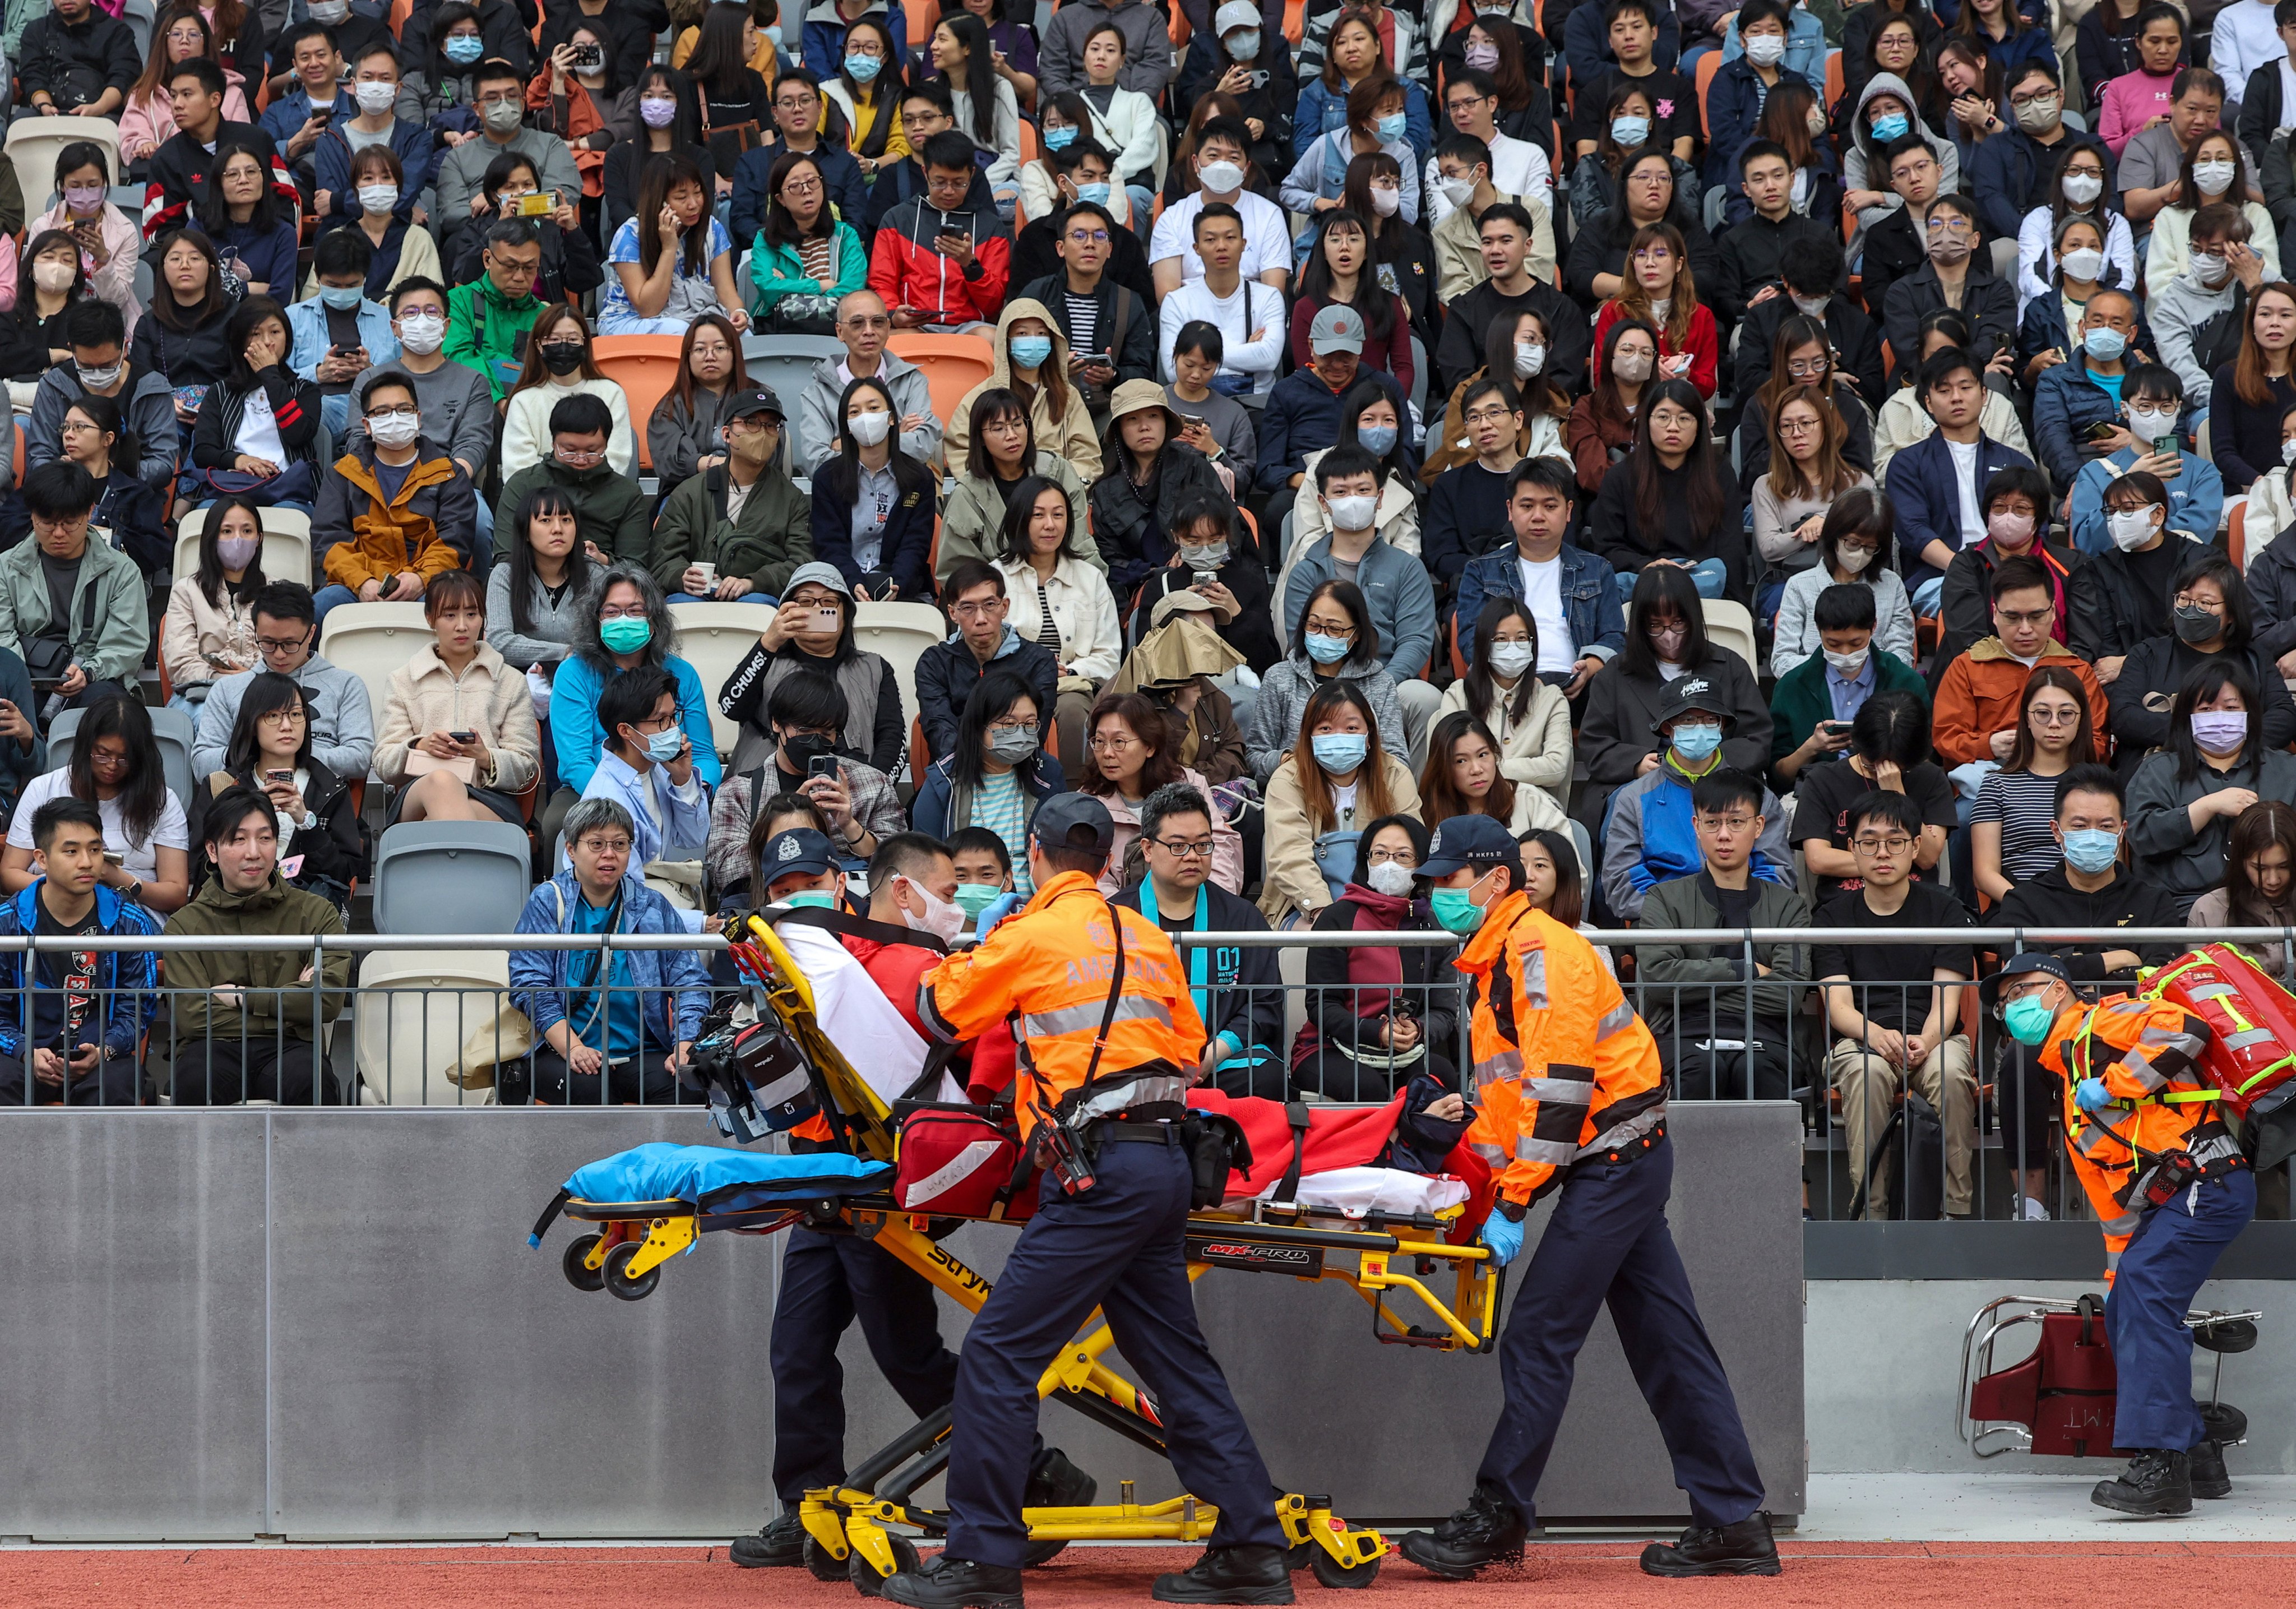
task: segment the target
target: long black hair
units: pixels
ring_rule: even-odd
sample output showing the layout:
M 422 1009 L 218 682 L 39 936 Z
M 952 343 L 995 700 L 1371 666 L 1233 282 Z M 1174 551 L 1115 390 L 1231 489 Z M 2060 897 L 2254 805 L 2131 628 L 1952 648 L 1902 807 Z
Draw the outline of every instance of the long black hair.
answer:
M 985 149 L 994 149 L 997 78 L 994 65 L 994 46 L 986 24 L 969 12 L 959 9 L 945 12 L 939 21 L 967 51 L 964 85 L 948 79 L 952 95 L 961 89 L 971 96 L 972 127 L 965 132 Z
M 148 710 L 140 699 L 132 699 L 123 692 L 107 692 L 87 705 L 75 735 L 68 768 L 70 792 L 76 798 L 94 804 L 98 799 L 91 757 L 94 743 L 107 737 L 120 738 L 127 751 L 127 771 L 117 798 L 124 833 L 131 843 L 148 842 L 160 823 L 168 796 L 164 768 Z
M 1658 379 L 1655 374 L 1640 398 L 1629 459 L 1636 521 L 1655 543 L 1665 524 L 1665 505 L 1678 499 L 1685 503 L 1693 530 L 1711 531 L 1720 521 L 1727 507 L 1726 470 L 1711 440 L 1711 414 L 1696 387 L 1685 379 Z M 1699 423 L 1679 471 L 1665 472 L 1652 441 L 1651 417 L 1659 405 L 1669 402 L 1687 409 Z
M 225 339 L 232 356 L 228 382 L 231 390 L 247 394 L 260 388 L 262 382 L 249 363 L 245 351 L 250 337 L 264 322 L 276 320 L 288 335 L 288 343 L 282 352 L 283 365 L 292 346 L 292 328 L 280 302 L 266 295 L 250 296 L 234 308 L 225 324 Z
M 546 484 L 529 492 L 514 513 L 508 565 L 512 626 L 519 635 L 531 635 L 537 628 L 531 601 L 535 575 L 532 548 L 528 539 L 533 518 L 545 514 L 580 517 L 576 505 L 561 487 Z M 578 535 L 565 559 L 565 580 L 573 598 L 581 599 L 590 591 L 594 569 L 581 538 Z
M 1315 238 L 1300 275 L 1299 299 L 1316 304 L 1352 307 L 1365 321 L 1366 345 L 1387 342 L 1392 335 L 1397 300 L 1378 277 L 1373 231 L 1361 216 L 1343 206 L 1324 211 L 1316 226 Z M 1332 295 L 1333 272 L 1325 255 L 1326 243 L 1335 230 L 1352 229 L 1363 239 L 1363 259 L 1357 271 L 1354 299 L 1342 303 Z
M 889 465 L 903 495 L 917 490 L 937 497 L 939 479 L 916 460 L 904 452 L 899 445 L 901 409 L 882 376 L 859 376 L 850 380 L 840 398 L 834 417 L 840 444 L 840 452 L 816 470 L 816 478 L 826 476 L 832 492 L 841 500 L 850 502 L 857 494 L 859 472 L 859 446 L 851 431 L 844 428 L 852 402 L 864 389 L 873 390 L 883 400 L 891 417 L 887 441 L 890 451 Z
M 31 238 L 20 255 L 16 297 L 16 316 L 19 321 L 38 321 L 35 263 L 45 250 L 60 244 L 70 250 L 74 280 L 64 294 L 67 308 L 90 292 L 77 237 L 65 229 L 52 228 L 40 231 Z
M 1536 845 L 1547 854 L 1556 871 L 1556 887 L 1546 913 L 1556 921 L 1570 927 L 1578 928 L 1585 915 L 1585 898 L 1576 843 L 1566 834 L 1552 829 L 1536 829 L 1523 833 L 1518 842 L 1524 846 Z
M 1040 735 L 1052 713 L 1039 703 L 1035 690 L 1016 673 L 1003 669 L 992 669 L 977 683 L 959 718 L 958 732 L 950 759 L 951 780 L 955 785 L 976 789 L 984 781 L 984 753 L 988 727 L 1021 699 L 1026 698 L 1036 709 Z M 1021 762 L 1016 769 L 1028 770 L 1034 759 Z
M 252 775 L 259 755 L 259 732 L 262 718 L 291 707 L 304 714 L 303 736 L 295 758 L 298 765 L 307 768 L 313 765 L 313 725 L 302 686 L 283 674 L 265 670 L 251 677 L 243 693 L 226 751 L 224 769 L 234 777 Z
M 1023 478 L 1013 488 L 999 527 L 998 561 L 1003 563 L 1026 565 L 1033 555 L 1029 532 L 1037 502 L 1048 490 L 1060 496 L 1063 509 L 1062 539 L 1055 555 L 1064 555 L 1074 522 L 1075 511 L 1067 489 L 1050 478 L 1032 473 Z
M 118 400 L 84 390 L 66 409 L 67 414 L 75 409 L 83 413 L 99 431 L 115 438 L 109 450 L 110 463 L 115 470 L 124 463 L 132 468 L 140 462 L 140 440 L 127 426 Z
M 211 234 L 240 226 L 262 234 L 275 231 L 281 222 L 280 203 L 265 156 L 246 140 L 221 140 L 196 201 L 195 211 L 200 221 Z M 258 173 L 258 193 L 245 226 L 234 226 L 222 192 L 222 173 L 234 157 L 243 153 L 254 162 Z
M 672 150 L 692 150 L 701 144 L 698 101 L 692 82 L 685 74 L 657 63 L 649 65 L 639 76 L 636 91 L 641 100 L 648 90 L 658 87 L 668 90 L 676 103 L 676 111 L 668 129 Z M 639 134 L 634 137 L 640 152 L 647 151 L 650 128 L 641 121 Z
M 2170 710 L 2169 750 L 2175 756 L 2179 784 L 2193 784 L 2199 776 L 2202 759 L 2192 732 L 2192 717 L 2200 702 L 2216 698 L 2228 686 L 2240 695 L 2248 718 L 2248 733 L 2241 753 L 2240 768 L 2253 775 L 2260 768 L 2262 710 L 2258 685 L 2245 660 L 2221 654 L 2204 662 L 2190 671 L 2176 694 Z
M 1500 702 L 1501 691 L 1489 661 L 1493 633 L 1509 619 L 1520 619 L 1528 632 L 1533 660 L 1520 677 L 1505 712 L 1511 724 L 1526 718 L 1538 686 L 1538 634 L 1536 618 L 1523 600 L 1497 595 L 1486 600 L 1474 623 L 1474 651 L 1464 678 L 1464 695 L 1467 710 L 1489 725 Z
M 1626 643 L 1617 657 L 1622 675 L 1649 678 L 1660 677 L 1660 662 L 1650 643 L 1649 628 L 1654 615 L 1677 614 L 1685 622 L 1686 630 L 1681 663 L 1688 671 L 1703 668 L 1710 653 L 1703 616 L 1702 603 L 1687 571 L 1671 564 L 1651 564 L 1640 571 L 1628 603 Z
M 1024 448 L 1020 462 L 1021 480 L 1034 474 L 1037 455 L 1031 411 L 1014 390 L 1002 387 L 991 387 L 975 395 L 969 415 L 969 439 L 963 472 L 1003 488 L 1002 480 L 995 474 L 995 461 L 982 441 L 986 425 L 1010 414 L 1020 420 L 1024 432 Z
M 227 514 L 234 511 L 246 513 L 258 528 L 258 547 L 235 593 L 250 600 L 266 585 L 261 562 L 261 514 L 256 505 L 244 496 L 234 494 L 222 497 L 208 508 L 199 544 L 197 586 L 211 607 L 223 607 L 223 589 L 229 584 L 217 546 L 222 521 Z M 73 404 L 86 411 L 91 403 L 102 402 L 111 406 L 110 400 L 88 394 Z M 99 428 L 108 428 L 96 419 Z
M 1366 379 L 1353 386 L 1342 400 L 1338 445 L 1360 447 L 1359 423 L 1365 410 L 1382 400 L 1393 406 L 1397 415 L 1397 438 L 1385 454 L 1373 455 L 1380 461 L 1382 490 L 1388 477 L 1395 476 L 1408 486 L 1414 470 L 1409 450 L 1408 410 L 1376 382 Z

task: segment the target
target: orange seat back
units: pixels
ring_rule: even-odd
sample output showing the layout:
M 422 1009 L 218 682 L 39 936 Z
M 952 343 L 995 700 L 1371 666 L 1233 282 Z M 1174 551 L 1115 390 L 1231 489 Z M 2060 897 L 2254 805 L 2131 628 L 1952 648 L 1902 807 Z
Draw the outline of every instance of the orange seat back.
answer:
M 624 389 L 641 468 L 652 470 L 647 429 L 655 408 L 674 386 L 685 338 L 675 334 L 595 336 L 591 347 L 600 371 Z
M 934 410 L 945 423 L 955 418 L 960 402 L 968 392 L 988 379 L 993 366 L 993 349 L 989 341 L 977 335 L 897 332 L 888 341 L 888 349 L 926 373 Z

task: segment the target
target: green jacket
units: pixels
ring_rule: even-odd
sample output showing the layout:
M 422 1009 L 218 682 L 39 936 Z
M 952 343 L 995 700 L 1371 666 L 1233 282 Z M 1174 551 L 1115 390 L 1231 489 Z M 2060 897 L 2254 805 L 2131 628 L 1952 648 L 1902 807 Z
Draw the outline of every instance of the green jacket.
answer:
M 1833 719 L 1832 701 L 1824 679 L 1829 668 L 1823 653 L 1813 654 L 1775 683 L 1770 706 L 1773 721 L 1772 762 L 1792 753 L 1811 735 L 1819 723 Z M 1891 653 L 1876 647 L 1870 649 L 1876 665 L 1876 693 L 1903 691 L 1918 694 L 1925 707 L 1930 701 L 1928 685 L 1921 675 Z
M 447 293 L 448 325 L 443 349 L 446 357 L 479 372 L 488 380 L 495 403 L 501 403 L 518 379 L 523 363 L 518 354 L 521 341 L 547 303 L 530 293 L 514 303 L 503 297 L 483 272 L 479 279 L 452 290 Z
M 89 540 L 75 582 L 70 621 L 54 622 L 37 539 L 29 537 L 0 554 L 0 647 L 23 659 L 28 640 L 61 631 L 71 638 L 74 659 L 91 679 L 135 684 L 150 644 L 150 613 L 146 582 L 133 559 L 102 540 Z M 87 605 L 91 587 L 96 595 L 92 617 Z
M 653 530 L 652 571 L 665 594 L 681 591 L 684 571 L 692 562 L 715 562 L 722 578 L 747 577 L 750 589 L 778 597 L 796 568 L 812 559 L 810 500 L 799 493 L 784 471 L 769 464 L 750 491 L 736 521 L 726 517 L 730 483 L 727 468 L 721 464 L 685 480 L 670 493 Z
M 333 905 L 320 896 L 288 886 L 275 871 L 267 884 L 247 894 L 226 891 L 219 877 L 213 877 L 167 923 L 166 933 L 223 940 L 224 946 L 172 952 L 168 958 L 168 983 L 172 997 L 175 1055 L 210 1033 L 218 1039 L 269 1037 L 283 1029 L 289 1037 L 309 1043 L 317 1038 L 317 1027 L 339 1015 L 350 979 L 352 956 L 347 949 L 329 950 L 317 987 L 299 976 L 312 962 L 309 949 L 234 949 L 227 941 L 252 936 L 341 934 L 345 925 Z M 223 987 L 242 989 L 242 1007 L 217 1004 L 210 991 Z
M 826 283 L 805 273 L 800 254 L 795 248 L 767 245 L 761 229 L 753 244 L 750 259 L 754 291 L 750 310 L 768 316 L 784 297 L 800 292 L 837 297 L 865 287 L 870 259 L 852 226 L 840 221 L 833 228 L 833 277 Z
M 1673 944 L 1646 940 L 1635 946 L 1643 1015 L 1662 1045 L 1678 1019 L 1688 1018 L 1685 1027 L 1702 1025 L 1710 1018 L 1719 1036 L 1742 1038 L 1745 1010 L 1744 947 Z M 1667 930 L 1711 929 L 1725 926 L 1710 874 L 1703 871 L 1659 884 L 1646 895 L 1636 931 L 1654 936 Z M 1796 891 L 1755 877 L 1751 923 L 1755 927 L 1808 928 L 1811 913 Z M 1799 1010 L 1802 993 L 1766 979 L 1753 999 L 1757 1030 L 1783 1035 Z M 1810 974 L 1808 946 L 1762 944 L 1754 948 L 1755 963 L 1771 969 L 1772 980 L 1806 981 Z
M 553 456 L 519 472 L 504 483 L 495 509 L 495 553 L 496 562 L 509 562 L 515 513 L 531 493 L 546 486 L 562 491 L 575 505 L 579 538 L 594 545 L 609 560 L 650 566 L 652 549 L 651 501 L 635 480 L 614 472 L 609 462 L 581 471 L 569 469 Z

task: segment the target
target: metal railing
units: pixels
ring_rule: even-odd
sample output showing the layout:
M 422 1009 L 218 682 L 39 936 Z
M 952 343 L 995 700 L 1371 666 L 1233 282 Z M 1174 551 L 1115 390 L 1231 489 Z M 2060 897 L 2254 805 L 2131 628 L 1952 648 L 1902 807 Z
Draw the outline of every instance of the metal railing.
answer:
M 67 1078 L 74 1106 L 229 1104 L 245 1098 L 370 1105 L 483 1106 L 500 1103 L 698 1104 L 652 1046 L 595 1078 L 572 1077 L 523 1017 L 533 991 L 509 977 L 508 954 L 593 953 L 597 961 L 568 989 L 603 998 L 606 1018 L 633 996 L 644 1012 L 661 989 L 614 981 L 617 955 L 685 951 L 709 974 L 674 989 L 691 1020 L 740 987 L 713 935 L 328 935 L 252 937 L 224 947 L 202 937 L 18 936 L 0 940 L 0 962 L 17 980 L 0 989 L 0 1030 L 29 1056 L 22 1022 L 54 1031 L 59 989 L 35 981 L 40 958 L 72 952 L 155 952 L 162 981 L 151 990 L 81 990 L 93 1037 L 125 1006 L 138 1032 L 136 1054 Z M 1653 1031 L 1674 1100 L 1783 1098 L 1804 1107 L 1807 1203 L 1816 1219 L 1936 1213 L 2014 1219 L 2037 1203 L 2055 1218 L 2094 1216 L 2063 1157 L 2060 1094 L 1961 984 L 1939 1039 L 1907 1070 L 1869 1036 L 1840 1033 L 1827 1018 L 1808 959 L 1814 947 L 1946 946 L 1997 956 L 2043 947 L 2115 948 L 2161 959 L 2190 946 L 2190 929 L 1814 928 L 1587 932 L 1627 974 L 1626 992 Z M 1276 950 L 1276 975 L 1243 985 L 1198 984 L 1207 1028 L 1235 1027 L 1245 1048 L 1210 1075 L 1230 1093 L 1346 1103 L 1386 1102 L 1423 1071 L 1473 1099 L 1467 979 L 1445 965 L 1460 942 L 1447 932 L 1262 932 L 1175 934 L 1191 972 L 1201 951 L 1207 976 L 1249 974 L 1245 952 Z M 305 956 L 302 975 L 221 1031 L 183 1032 L 192 990 L 165 979 L 167 956 L 190 953 Z M 1702 948 L 1741 964 L 1746 979 L 1660 981 L 1626 958 L 1655 945 Z M 1433 950 L 1417 983 L 1336 980 L 1319 951 Z M 1851 986 L 1856 1007 L 1918 1023 L 1930 1013 L 1933 978 L 1866 980 Z M 0 1056 L 0 1102 L 56 1103 L 64 1087 L 27 1078 L 20 1056 Z M 2210 940 L 2280 948 L 2284 981 L 2296 957 L 2296 929 L 2223 929 Z M 1935 1156 L 1927 1125 L 1898 1118 L 1908 1087 L 1925 1097 L 1943 1125 Z M 1802 952 L 1785 976 L 1758 976 L 1758 960 L 1782 946 Z M 2276 1170 L 2266 1188 L 2267 1212 L 2284 1211 L 2285 1178 Z M 1382 1036 L 1364 1025 L 1399 1017 L 1418 1026 Z

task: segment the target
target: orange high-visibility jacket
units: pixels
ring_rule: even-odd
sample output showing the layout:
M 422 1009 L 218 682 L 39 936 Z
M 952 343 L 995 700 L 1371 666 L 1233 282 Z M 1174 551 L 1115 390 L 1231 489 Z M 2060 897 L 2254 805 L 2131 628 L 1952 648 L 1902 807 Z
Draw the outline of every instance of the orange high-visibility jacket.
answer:
M 2099 1219 L 2104 1236 L 2108 1282 L 2140 1218 L 2144 1203 L 2133 1198 L 2151 1170 L 2150 1156 L 2182 1148 L 2205 1167 L 2238 1156 L 2238 1145 L 2221 1119 L 2218 1101 L 2165 1098 L 2212 1092 L 2215 1087 L 2199 1069 L 2210 1034 L 2206 1023 L 2169 1002 L 2115 995 L 2089 1008 L 2071 1004 L 2054 1021 L 2041 1052 L 2042 1063 L 2062 1077 L 2062 1105 L 2069 1154 Z M 2115 1099 L 2135 1104 L 2091 1115 L 2075 1104 L 2077 1086 L 2089 1077 L 2102 1079 Z
M 982 945 L 944 959 L 922 981 L 917 1013 L 930 1034 L 952 1042 L 979 1038 L 1009 1017 L 1021 1054 L 1013 1101 L 1023 1135 L 1034 1129 L 1039 1102 L 1048 1114 L 1062 1096 L 1084 1084 L 1109 996 L 1116 942 L 1111 915 L 1123 926 L 1124 970 L 1117 1006 L 1097 1072 L 1108 1092 L 1092 1099 L 1090 1115 L 1112 1115 L 1129 1108 L 1183 1101 L 1208 1038 L 1175 948 L 1167 934 L 1136 911 L 1110 906 L 1090 874 L 1067 871 L 1047 882 L 1020 914 L 1000 924 Z M 1170 1069 L 1148 1078 L 1109 1083 L 1111 1076 L 1160 1061 Z
M 1562 1180 L 1572 1163 L 1589 1157 L 1635 1155 L 1648 1148 L 1665 1117 L 1666 1088 L 1655 1041 L 1587 940 L 1531 905 L 1528 893 L 1517 890 L 1492 908 L 1456 965 L 1471 977 L 1471 1043 L 1478 1111 L 1466 1138 L 1497 1170 L 1500 1194 L 1526 1206 Z

